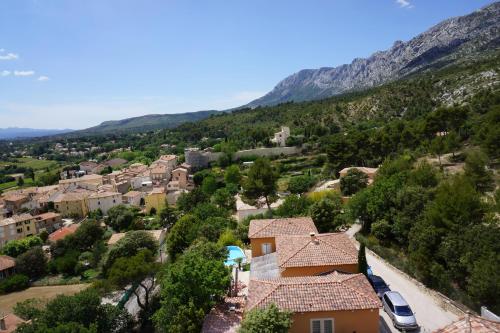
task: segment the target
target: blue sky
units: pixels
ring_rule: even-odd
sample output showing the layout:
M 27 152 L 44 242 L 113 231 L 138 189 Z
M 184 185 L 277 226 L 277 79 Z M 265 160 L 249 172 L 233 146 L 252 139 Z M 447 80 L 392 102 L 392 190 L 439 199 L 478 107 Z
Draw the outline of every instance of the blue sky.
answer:
M 0 0 L 0 127 L 67 128 L 79 129 L 95 125 L 105 120 L 120 119 L 152 113 L 175 113 L 211 109 L 226 109 L 244 104 L 268 92 L 283 78 L 301 69 L 334 66 L 351 62 L 354 57 L 365 57 L 376 51 L 389 48 L 395 40 L 408 40 L 446 18 L 466 14 L 491 2 L 479 0 L 343 0 L 272 0 L 212 0 L 208 1 L 128 0 Z

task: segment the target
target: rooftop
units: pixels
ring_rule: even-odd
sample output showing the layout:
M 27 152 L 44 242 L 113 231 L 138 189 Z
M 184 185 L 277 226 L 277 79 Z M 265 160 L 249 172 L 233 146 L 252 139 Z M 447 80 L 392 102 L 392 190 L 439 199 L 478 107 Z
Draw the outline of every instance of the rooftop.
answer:
M 500 323 L 489 320 L 475 315 L 467 314 L 466 316 L 450 324 L 443 328 L 434 331 L 434 333 L 460 333 L 464 332 L 477 333 L 500 333 Z
M 124 194 L 123 193 L 123 197 L 129 198 L 139 196 L 141 196 L 141 192 L 137 191 L 130 191 L 128 192 Z
M 348 167 L 343 169 L 338 173 L 342 174 L 346 173 L 350 170 L 352 169 L 356 169 L 364 173 L 369 174 L 374 174 L 377 172 L 378 168 L 360 167 Z
M 53 212 L 46 212 L 48 213 L 43 213 L 36 216 L 34 217 L 38 220 L 43 220 L 53 218 L 60 217 L 61 215 L 57 213 Z
M 82 182 L 96 180 L 102 180 L 103 176 L 101 175 L 89 174 L 91 175 L 85 175 L 81 177 L 77 178 L 68 179 L 62 180 L 59 181 L 59 184 L 64 184 L 76 182 Z
M 332 265 L 342 265 L 357 264 L 357 250 L 353 244 L 345 233 L 330 233 L 328 234 L 321 234 L 313 236 L 307 235 L 294 235 L 280 236 L 276 237 L 276 251 L 278 254 L 278 264 L 279 268 L 296 267 L 327 266 Z
M 60 229 L 54 232 L 49 235 L 49 240 L 53 242 L 55 242 L 59 240 L 64 238 L 69 235 L 75 233 L 79 226 L 79 224 L 72 224 L 69 226 L 60 228 Z
M 25 213 L 24 214 L 16 215 L 12 215 L 14 216 L 4 219 L 0 220 L 0 224 L 1 226 L 8 225 L 14 223 L 26 221 L 33 219 L 33 217 L 31 214 Z
M 15 259 L 9 256 L 5 255 L 0 255 L 0 271 L 2 271 L 13 267 L 17 264 L 15 264 Z
M 89 198 L 102 198 L 106 197 L 117 196 L 117 195 L 121 196 L 121 193 L 117 192 L 103 191 L 105 192 L 99 192 L 90 194 Z
M 247 305 L 247 310 L 257 307 L 262 308 L 274 303 L 280 308 L 296 312 L 340 311 L 344 310 L 377 309 L 381 307 L 380 301 L 366 278 L 363 274 L 346 274 L 334 272 L 330 274 L 322 276 L 312 276 L 281 278 L 269 280 L 251 280 L 249 286 L 249 291 Z
M 249 238 L 263 238 L 274 237 L 282 235 L 307 235 L 308 238 L 310 232 L 318 233 L 313 221 L 310 217 L 300 217 L 298 218 L 285 218 L 269 219 L 251 220 L 248 234 Z

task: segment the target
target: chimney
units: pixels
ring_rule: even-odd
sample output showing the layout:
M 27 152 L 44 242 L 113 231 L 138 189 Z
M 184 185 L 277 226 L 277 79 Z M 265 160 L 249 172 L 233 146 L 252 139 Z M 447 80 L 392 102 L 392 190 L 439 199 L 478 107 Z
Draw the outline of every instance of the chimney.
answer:
M 314 232 L 310 232 L 311 241 L 315 243 L 316 244 L 318 244 L 319 243 L 315 233 Z
M 6 316 L 3 316 L 0 320 L 0 330 L 2 330 L 2 331 L 7 329 L 5 320 Z

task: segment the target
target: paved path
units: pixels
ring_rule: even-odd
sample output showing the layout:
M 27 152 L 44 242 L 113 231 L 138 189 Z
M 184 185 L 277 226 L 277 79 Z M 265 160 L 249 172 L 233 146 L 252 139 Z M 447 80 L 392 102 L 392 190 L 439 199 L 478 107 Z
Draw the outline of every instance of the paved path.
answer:
M 367 260 L 372 269 L 374 274 L 382 277 L 389 286 L 391 290 L 398 291 L 407 301 L 412 309 L 416 314 L 417 321 L 421 327 L 421 332 L 432 332 L 437 329 L 443 327 L 459 318 L 457 314 L 443 307 L 446 306 L 441 298 L 431 295 L 429 290 L 397 269 L 369 251 L 367 251 Z M 391 321 L 385 312 L 381 308 L 380 313 L 391 332 L 398 332 L 392 325 Z M 359 229 L 359 225 L 355 225 L 349 229 L 348 234 L 352 237 Z

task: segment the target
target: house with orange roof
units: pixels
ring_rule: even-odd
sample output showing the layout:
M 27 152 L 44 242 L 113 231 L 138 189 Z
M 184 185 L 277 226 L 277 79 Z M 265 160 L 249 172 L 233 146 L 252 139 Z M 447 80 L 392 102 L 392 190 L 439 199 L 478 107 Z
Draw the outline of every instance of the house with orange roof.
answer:
M 15 259 L 9 256 L 5 255 L 0 255 L 0 280 L 1 280 L 10 276 L 14 274 L 15 272 L 15 268 L 16 264 Z
M 316 234 L 319 233 L 313 221 L 310 217 L 299 217 L 297 218 L 285 218 L 269 219 L 251 220 L 250 222 L 248 235 L 251 245 L 252 257 L 257 257 L 276 252 L 276 237 L 290 235 L 308 235 L 312 232 Z
M 26 321 L 12 313 L 8 313 L 10 314 L 3 315 L 0 319 L 0 333 L 11 333 L 16 331 L 17 327 L 23 323 L 26 323 Z
M 63 239 L 67 236 L 72 234 L 76 232 L 80 225 L 78 224 L 71 224 L 71 225 L 63 227 L 56 231 L 50 234 L 48 239 L 52 242 L 55 242 L 61 239 Z
M 304 276 L 310 276 L 335 271 L 350 273 L 358 273 L 358 252 L 356 248 L 345 233 L 336 233 L 318 234 L 312 233 L 309 235 L 289 235 L 276 237 L 276 243 L 277 263 L 281 277 Z
M 50 233 L 58 229 L 62 226 L 62 219 L 61 214 L 60 214 L 53 212 L 46 212 L 48 213 L 43 213 L 36 216 L 34 216 L 35 220 L 36 231 L 37 233 L 38 234 L 44 230 Z
M 374 333 L 379 332 L 379 311 L 381 303 L 365 276 L 361 274 L 347 274 L 335 272 L 320 276 L 284 277 L 273 279 L 254 279 L 250 281 L 246 307 L 246 311 L 258 308 L 264 308 L 274 303 L 281 309 L 291 310 L 293 323 L 288 332 L 292 333 L 341 332 Z
M 450 324 L 438 330 L 434 331 L 434 333 L 460 333 L 464 332 L 473 333 L 500 333 L 500 322 L 489 320 L 485 318 L 470 314 L 466 314 L 465 316 Z

